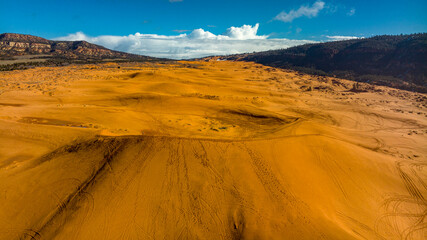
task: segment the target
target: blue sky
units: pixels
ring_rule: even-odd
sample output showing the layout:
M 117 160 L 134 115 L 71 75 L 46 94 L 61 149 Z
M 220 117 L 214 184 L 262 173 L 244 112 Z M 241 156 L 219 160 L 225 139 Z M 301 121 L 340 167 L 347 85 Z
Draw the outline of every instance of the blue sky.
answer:
M 123 44 L 119 47 L 94 38 L 102 35 L 127 36 L 135 33 L 168 36 L 176 36 L 180 34 L 190 34 L 195 29 L 202 29 L 217 36 L 225 33 L 228 28 L 259 24 L 255 36 L 269 36 L 264 40 L 273 39 L 284 39 L 321 41 L 334 39 L 326 37 L 341 36 L 368 37 L 373 35 L 427 32 L 427 0 L 400 1 L 394 0 L 361 1 L 337 0 L 293 0 L 289 1 L 269 0 L 258 1 L 252 0 L 241 1 L 221 0 L 210 1 L 204 0 L 184 0 L 180 1 L 158 0 L 141 0 L 137 1 L 129 0 L 80 1 L 26 0 L 20 1 L 0 0 L 0 32 L 26 33 L 50 39 L 62 38 L 80 32 L 79 37 L 125 51 L 136 51 L 127 49 Z M 272 48 L 281 47 L 276 41 Z M 76 40 L 74 35 L 66 40 Z M 268 44 L 263 47 L 268 49 Z M 242 41 L 250 39 L 238 39 Z

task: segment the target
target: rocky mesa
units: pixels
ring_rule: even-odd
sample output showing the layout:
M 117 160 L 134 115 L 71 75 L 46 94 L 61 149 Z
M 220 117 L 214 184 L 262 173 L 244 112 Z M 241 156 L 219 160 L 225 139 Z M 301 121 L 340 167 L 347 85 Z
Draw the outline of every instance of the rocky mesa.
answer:
M 48 40 L 40 37 L 29 35 L 10 33 L 0 34 L 0 57 L 10 57 L 24 55 L 37 55 L 41 54 L 68 59 L 85 59 L 89 58 L 98 59 L 122 59 L 145 60 L 152 59 L 149 57 L 111 50 L 101 46 L 89 43 L 85 41 L 58 41 Z

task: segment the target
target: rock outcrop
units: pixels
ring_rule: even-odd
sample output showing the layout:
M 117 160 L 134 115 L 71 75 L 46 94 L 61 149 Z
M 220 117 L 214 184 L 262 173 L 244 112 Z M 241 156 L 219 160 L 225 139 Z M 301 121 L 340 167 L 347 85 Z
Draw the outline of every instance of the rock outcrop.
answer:
M 9 33 L 0 34 L 0 56 L 5 57 L 10 57 L 24 55 L 32 55 L 45 54 L 68 59 L 85 59 L 89 58 L 98 59 L 103 59 L 107 58 L 112 59 L 134 59 L 139 60 L 150 59 L 149 57 L 116 51 L 111 50 L 101 46 L 89 43 L 85 41 L 58 41 L 48 40 L 40 37 L 29 35 Z

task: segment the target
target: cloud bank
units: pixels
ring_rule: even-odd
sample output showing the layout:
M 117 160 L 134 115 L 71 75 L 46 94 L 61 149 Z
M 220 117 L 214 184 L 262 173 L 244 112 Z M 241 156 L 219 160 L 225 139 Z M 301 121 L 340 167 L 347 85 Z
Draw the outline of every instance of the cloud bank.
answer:
M 334 41 L 348 40 L 355 39 L 359 39 L 364 37 L 348 36 L 327 36 L 325 37 L 329 39 L 327 40 Z
M 292 10 L 287 13 L 284 10 L 273 19 L 285 22 L 292 22 L 294 19 L 302 17 L 312 18 L 317 16 L 320 11 L 325 8 L 325 2 L 321 1 L 316 1 L 311 7 L 307 5 L 300 6 L 300 8 L 296 10 Z
M 154 34 L 145 34 L 137 33 L 125 36 L 117 36 L 105 35 L 93 37 L 80 32 L 57 38 L 54 40 L 61 40 L 70 41 L 83 40 L 109 48 L 114 50 L 155 57 L 178 59 L 183 59 L 196 58 L 214 55 L 224 55 L 285 48 L 308 43 L 312 43 L 314 41 L 302 40 L 291 40 L 283 38 L 277 39 L 271 39 L 266 35 L 257 35 L 259 24 L 252 25 L 244 25 L 241 27 L 229 27 L 223 34 L 217 35 L 203 29 L 196 29 L 188 34 L 184 33 L 170 36 Z

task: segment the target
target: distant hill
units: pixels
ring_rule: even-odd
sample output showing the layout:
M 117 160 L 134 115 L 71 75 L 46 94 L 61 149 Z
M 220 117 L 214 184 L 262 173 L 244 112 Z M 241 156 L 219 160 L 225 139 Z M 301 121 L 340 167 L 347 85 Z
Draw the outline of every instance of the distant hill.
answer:
M 251 61 L 274 67 L 293 69 L 307 73 L 323 75 L 331 75 L 354 80 L 403 89 L 427 93 L 427 33 L 403 35 L 393 36 L 389 35 L 377 36 L 369 38 L 330 42 L 315 44 L 309 44 L 285 49 L 246 54 L 242 54 L 220 57 L 220 59 L 247 61 Z
M 139 60 L 152 60 L 156 58 L 132 54 L 111 50 L 101 46 L 89 43 L 85 41 L 58 41 L 48 40 L 40 37 L 29 35 L 10 33 L 0 34 L 0 57 L 4 59 L 25 55 L 47 55 L 54 58 L 71 59 L 78 59 L 82 60 L 93 59 L 97 60 L 104 59 L 116 59 Z

